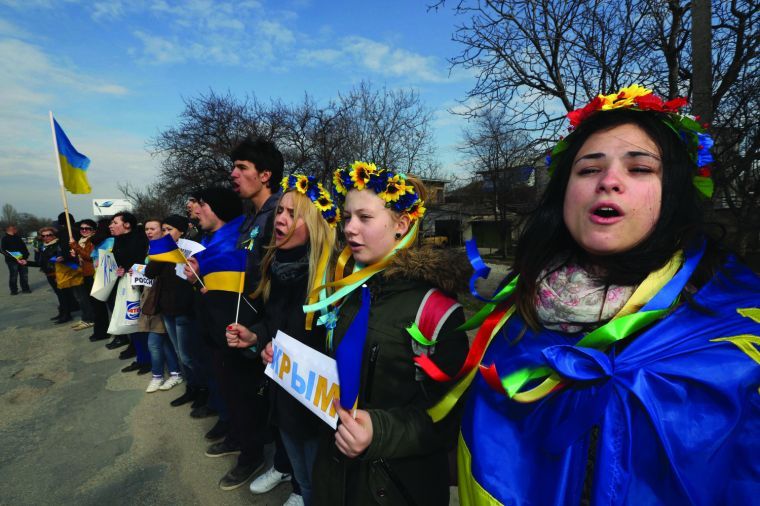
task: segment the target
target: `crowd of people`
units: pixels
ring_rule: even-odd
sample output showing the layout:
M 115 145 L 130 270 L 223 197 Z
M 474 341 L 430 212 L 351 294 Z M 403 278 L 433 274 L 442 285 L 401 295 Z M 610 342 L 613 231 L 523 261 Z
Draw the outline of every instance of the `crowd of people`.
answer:
M 136 359 L 122 371 L 150 375 L 146 393 L 186 386 L 172 406 L 192 403 L 191 417 L 219 417 L 208 433 L 207 457 L 237 456 L 235 464 L 218 482 L 227 491 L 250 483 L 251 493 L 261 494 L 288 480 L 294 489 L 285 504 L 353 505 L 380 504 L 448 505 L 450 484 L 458 484 L 461 504 L 748 504 L 760 495 L 760 358 L 754 345 L 760 337 L 760 279 L 708 235 L 701 212 L 703 196 L 710 193 L 710 139 L 704 126 L 680 112 L 683 101 L 664 101 L 635 84 L 569 114 L 574 130 L 553 149 L 547 163 L 552 176 L 543 198 L 521 231 L 513 270 L 490 297 L 476 293 L 475 280 L 488 274 L 475 248 L 463 252 L 419 247 L 417 238 L 425 211 L 426 188 L 417 178 L 363 161 L 335 171 L 331 191 L 308 174 L 283 175 L 283 157 L 274 144 L 262 139 L 246 139 L 230 154 L 232 189 L 210 186 L 188 196 L 187 214 L 138 220 L 125 211 L 107 220 L 77 222 L 78 238 L 71 240 L 47 226 L 39 234 L 44 243 L 38 263 L 58 298 L 57 323 L 69 322 L 75 304 L 83 310 L 78 328 L 93 328 L 92 341 L 107 339 L 109 304 L 89 296 L 93 273 L 104 250 L 113 253 L 120 278 L 140 263 L 153 284 L 143 289 L 137 332 L 112 338 L 107 348 L 127 347 L 119 357 Z M 335 431 L 264 374 L 278 330 L 330 357 L 348 353 L 359 374 L 356 398 L 334 402 L 339 421 Z M 204 258 L 243 250 L 246 263 L 241 296 L 204 274 Z M 151 258 L 150 242 L 166 237 L 199 241 L 205 252 L 187 258 L 184 267 Z M 456 296 L 469 291 L 486 305 L 467 321 Z M 7 229 L 2 250 L 18 249 L 25 262 L 28 253 L 12 240 L 15 232 Z M 264 446 L 274 443 L 274 464 L 264 472 Z M 23 290 L 29 291 L 21 260 L 15 259 Z

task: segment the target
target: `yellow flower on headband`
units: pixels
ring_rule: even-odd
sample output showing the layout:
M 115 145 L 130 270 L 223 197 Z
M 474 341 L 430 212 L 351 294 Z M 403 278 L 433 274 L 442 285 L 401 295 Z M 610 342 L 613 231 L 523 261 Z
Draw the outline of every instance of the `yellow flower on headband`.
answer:
M 422 201 L 418 199 L 410 208 L 407 213 L 412 221 L 422 218 L 426 211 Z
M 333 184 L 335 191 L 342 195 L 346 195 L 347 190 L 343 183 L 340 169 L 334 171 L 333 176 Z
M 378 173 L 378 169 L 374 163 L 370 163 L 359 161 L 355 161 L 351 166 L 350 177 L 354 183 L 354 187 L 358 190 L 362 190 L 366 187 L 366 183 L 370 180 L 370 176 Z
M 406 194 L 411 194 L 415 191 L 413 185 L 407 185 L 405 178 L 398 175 L 395 175 L 388 179 L 385 191 L 381 192 L 379 195 L 385 202 L 390 203 L 398 201 L 400 197 Z
M 607 95 L 599 95 L 599 97 L 603 103 L 601 109 L 603 110 L 607 110 L 619 108 L 630 107 L 635 104 L 635 99 L 639 97 L 651 94 L 653 91 L 636 84 L 634 84 L 628 87 L 619 89 L 619 92 Z
M 307 191 L 309 186 L 309 181 L 307 176 L 303 175 L 298 175 L 300 176 L 297 176 L 296 189 L 301 193 L 305 195 Z
M 323 211 L 327 211 L 334 205 L 328 195 L 325 191 L 321 191 L 319 197 L 313 201 L 318 210 Z

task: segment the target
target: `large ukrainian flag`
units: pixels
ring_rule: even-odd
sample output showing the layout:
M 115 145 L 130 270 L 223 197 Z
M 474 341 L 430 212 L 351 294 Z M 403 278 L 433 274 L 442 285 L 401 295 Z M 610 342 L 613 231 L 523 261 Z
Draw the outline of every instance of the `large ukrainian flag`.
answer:
M 73 194 L 86 194 L 91 192 L 91 188 L 87 180 L 86 172 L 91 160 L 86 156 L 80 153 L 75 149 L 62 129 L 55 119 L 53 119 L 57 147 L 60 163 L 61 173 L 65 188 Z
M 174 240 L 169 234 L 167 234 L 160 238 L 149 242 L 149 252 L 148 257 L 150 261 L 157 262 L 180 263 L 185 263 L 186 259 Z

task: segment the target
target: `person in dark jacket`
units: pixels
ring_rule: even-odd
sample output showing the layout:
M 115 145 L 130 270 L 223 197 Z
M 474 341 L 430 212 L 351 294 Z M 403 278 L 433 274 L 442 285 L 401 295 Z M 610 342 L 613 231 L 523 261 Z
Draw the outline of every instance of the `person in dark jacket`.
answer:
M 361 375 L 356 409 L 344 409 L 354 403 L 350 398 L 335 404 L 340 420 L 337 431 L 326 430 L 320 445 L 313 476 L 315 505 L 446 505 L 449 501 L 449 452 L 455 445 L 459 419 L 458 410 L 436 423 L 426 411 L 441 399 L 452 385 L 433 382 L 417 368 L 414 360 L 417 355 L 432 355 L 441 368 L 451 374 L 460 368 L 469 349 L 466 333 L 457 329 L 464 321 L 464 313 L 454 298 L 456 292 L 466 290 L 470 268 L 465 256 L 442 250 L 420 249 L 413 247 L 424 209 L 425 189 L 418 179 L 357 161 L 348 169 L 339 169 L 334 176 L 336 194 L 346 196 L 342 214 L 346 241 L 361 278 L 363 270 L 370 297 L 368 324 L 363 348 L 355 360 L 361 361 Z M 362 305 L 362 290 L 353 290 L 337 309 L 337 325 L 328 341 L 328 352 L 333 353 L 342 345 L 348 329 Z M 414 322 L 424 339 L 417 341 L 407 329 Z
M 129 212 L 119 212 L 112 217 L 109 229 L 115 240 L 112 252 L 116 263 L 118 267 L 116 273 L 118 277 L 123 277 L 134 264 L 143 264 L 148 248 L 148 238 L 137 229 L 137 218 Z M 129 344 L 131 340 L 137 354 L 135 363 L 139 365 L 138 370 L 145 373 L 150 372 L 150 360 L 147 345 L 147 337 L 143 334 L 132 339 L 126 336 L 115 336 L 113 340 L 106 345 L 107 348 L 112 349 Z M 115 288 L 111 297 L 115 297 Z M 133 368 L 123 372 L 129 372 Z M 119 355 L 124 358 L 129 357 Z
M 274 143 L 262 138 L 246 138 L 237 145 L 230 155 L 233 167 L 230 175 L 234 189 L 244 201 L 251 204 L 239 231 L 238 247 L 248 250 L 248 263 L 246 272 L 245 293 L 252 293 L 258 285 L 261 274 L 260 264 L 265 252 L 264 247 L 269 244 L 272 236 L 274 211 L 280 196 L 280 184 L 284 169 L 283 156 Z M 255 494 L 266 493 L 282 482 L 291 480 L 296 495 L 298 495 L 298 483 L 292 475 L 292 469 L 283 446 L 275 430 L 275 453 L 272 467 L 253 481 L 250 485 L 250 491 Z
M 228 346 L 242 348 L 256 344 L 259 349 L 272 349 L 271 341 L 279 330 L 317 350 L 322 350 L 325 332 L 322 326 L 306 330 L 306 316 L 301 309 L 311 290 L 322 283 L 324 271 L 319 272 L 320 260 L 325 267 L 334 248 L 337 211 L 321 184 L 307 177 L 308 185 L 297 185 L 298 180 L 306 176 L 292 175 L 284 180 L 285 191 L 275 211 L 274 234 L 262 263 L 262 278 L 253 298 L 260 296 L 264 299 L 264 318 L 249 328 L 236 324 L 229 325 L 226 333 Z M 308 506 L 312 504 L 312 471 L 316 454 L 321 421 L 300 403 L 276 384 L 271 384 L 270 393 L 272 404 L 271 417 L 280 434 L 300 489 L 303 502 Z M 324 209 L 327 219 L 317 205 Z
M 17 229 L 15 225 L 10 224 L 6 226 L 5 235 L 0 242 L 0 248 L 5 259 L 6 264 L 9 270 L 9 286 L 11 295 L 18 295 L 18 284 L 19 278 L 23 293 L 31 293 L 28 281 L 28 273 L 27 260 L 29 256 L 29 252 L 23 240 L 17 234 Z
M 44 273 L 48 282 L 53 290 L 58 300 L 58 314 L 51 319 L 57 324 L 64 323 L 72 320 L 71 313 L 74 308 L 74 298 L 70 287 L 63 287 L 59 286 L 56 265 L 64 260 L 65 253 L 57 236 L 56 230 L 52 227 L 44 227 L 37 232 L 43 242 L 40 253 L 39 260 L 40 271 Z
M 227 345 L 225 329 L 229 321 L 234 321 L 239 298 L 237 292 L 202 288 L 202 318 L 210 343 L 214 378 L 218 383 L 220 392 L 229 415 L 229 429 L 224 440 L 210 445 L 206 452 L 207 457 L 218 457 L 239 453 L 236 465 L 218 481 L 222 490 L 232 490 L 245 484 L 265 463 L 263 451 L 267 436 L 268 402 L 265 397 L 263 366 L 257 356 L 252 357 L 241 350 L 230 349 Z M 207 188 L 193 195 L 198 201 L 200 226 L 208 234 L 203 244 L 208 249 L 189 259 L 185 274 L 192 282 L 196 282 L 195 273 L 200 271 L 197 256 L 216 250 L 236 250 L 237 229 L 243 221 L 241 201 L 232 190 L 220 188 Z M 240 304 L 239 321 L 245 324 L 253 324 L 259 317 L 246 302 Z
M 90 256 L 92 260 L 93 268 L 96 269 L 99 261 L 101 251 L 111 251 L 115 240 L 110 234 L 109 226 L 110 222 L 110 218 L 100 218 L 97 222 L 95 233 L 88 240 L 93 246 Z M 93 310 L 94 322 L 93 333 L 88 340 L 93 342 L 108 339 L 107 331 L 109 323 L 109 310 L 108 303 L 90 296 L 90 303 Z

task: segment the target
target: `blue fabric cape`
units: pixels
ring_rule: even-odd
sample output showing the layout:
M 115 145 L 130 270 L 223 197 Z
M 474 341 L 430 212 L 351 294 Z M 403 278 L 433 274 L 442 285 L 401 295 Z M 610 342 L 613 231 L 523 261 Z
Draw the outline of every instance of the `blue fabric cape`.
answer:
M 696 294 L 695 301 L 713 312 L 707 315 L 683 303 L 673 313 L 637 336 L 620 351 L 569 354 L 560 362 L 542 351 L 556 344 L 574 344 L 578 338 L 545 330 L 537 334 L 529 330 L 518 339 L 526 325 L 515 315 L 493 340 L 482 364 L 495 363 L 500 372 L 507 373 L 526 366 L 553 365 L 562 376 L 577 378 L 565 388 L 534 404 L 520 404 L 491 389 L 479 375 L 473 383 L 463 419 L 460 452 L 471 455 L 470 473 L 463 473 L 497 503 L 513 505 L 578 505 L 587 471 L 591 427 L 599 427 L 590 493 L 591 505 L 703 504 L 750 504 L 760 499 L 760 364 L 757 353 L 744 352 L 733 342 L 712 339 L 744 335 L 760 336 L 760 323 L 736 311 L 760 306 L 760 278 L 731 259 L 720 273 Z

